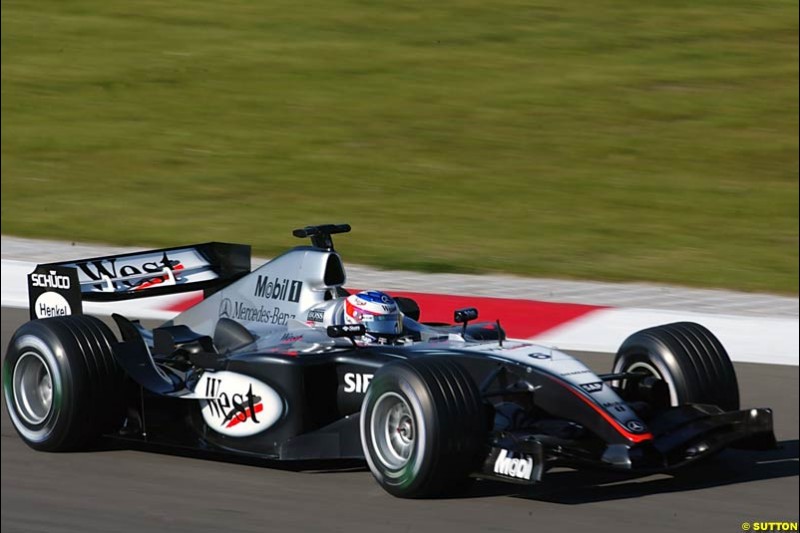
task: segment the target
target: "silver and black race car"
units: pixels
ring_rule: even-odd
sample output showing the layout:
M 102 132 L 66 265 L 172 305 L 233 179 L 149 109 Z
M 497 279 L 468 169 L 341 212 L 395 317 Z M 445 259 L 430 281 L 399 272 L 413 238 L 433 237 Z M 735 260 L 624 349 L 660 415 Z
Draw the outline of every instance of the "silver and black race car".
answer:
M 297 246 L 251 272 L 249 246 L 214 243 L 40 265 L 28 276 L 31 320 L 18 329 L 11 340 L 3 366 L 4 392 L 9 415 L 22 440 L 39 451 L 84 450 L 101 436 L 127 443 L 278 461 L 364 459 L 382 488 L 399 497 L 434 497 L 456 492 L 472 477 L 528 484 L 539 482 L 552 466 L 599 467 L 635 472 L 662 472 L 699 461 L 728 446 L 764 449 L 775 446 L 770 408 L 740 409 L 737 378 L 725 349 L 711 332 L 695 323 L 673 323 L 636 332 L 622 344 L 609 373 L 596 374 L 580 361 L 554 348 L 508 339 L 499 322 L 478 322 L 475 308 L 455 310 L 453 324 L 420 323 L 420 310 L 411 299 L 396 298 L 403 313 L 401 335 L 389 342 L 365 342 L 364 324 L 342 324 L 333 319 L 345 296 L 345 270 L 331 235 L 350 231 L 349 225 L 323 225 L 294 230 L 294 236 L 311 239 L 311 246 Z M 204 299 L 154 330 L 115 313 L 119 337 L 101 320 L 82 314 L 83 302 L 106 301 L 203 290 Z

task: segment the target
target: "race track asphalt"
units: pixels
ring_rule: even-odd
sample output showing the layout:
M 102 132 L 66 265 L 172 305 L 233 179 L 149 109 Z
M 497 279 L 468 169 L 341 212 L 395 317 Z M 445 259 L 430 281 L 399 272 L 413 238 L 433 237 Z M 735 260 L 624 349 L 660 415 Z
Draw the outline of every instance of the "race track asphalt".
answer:
M 216 532 L 237 531 L 344 531 L 348 532 L 489 531 L 699 531 L 742 532 L 742 521 L 798 521 L 798 367 L 737 363 L 743 406 L 766 406 L 774 408 L 776 433 L 782 448 L 768 452 L 726 451 L 707 463 L 670 475 L 658 475 L 632 479 L 606 473 L 562 471 L 548 473 L 543 483 L 531 489 L 481 481 L 463 498 L 428 501 L 399 500 L 386 494 L 363 467 L 333 472 L 300 472 L 130 450 L 109 449 L 87 453 L 52 454 L 36 452 L 26 447 L 16 434 L 3 407 L 2 422 L 2 532 L 20 531 L 129 532 L 156 531 Z M 4 350 L 14 330 L 27 319 L 25 311 L 2 308 L 2 345 Z M 599 371 L 610 368 L 610 354 L 582 354 L 582 358 Z

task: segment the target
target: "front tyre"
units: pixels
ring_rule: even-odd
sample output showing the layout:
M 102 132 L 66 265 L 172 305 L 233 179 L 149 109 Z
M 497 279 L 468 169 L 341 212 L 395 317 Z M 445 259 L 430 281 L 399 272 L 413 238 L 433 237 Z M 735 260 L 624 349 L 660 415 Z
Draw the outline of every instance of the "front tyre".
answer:
M 480 461 L 480 452 L 484 449 L 488 432 L 488 421 L 478 388 L 472 379 L 456 361 L 443 357 L 422 357 L 389 364 L 379 370 L 371 382 L 363 403 L 360 418 L 362 446 L 370 469 L 381 486 L 396 497 L 417 498 L 444 496 L 463 486 Z
M 93 317 L 77 315 L 31 321 L 21 326 L 11 339 L 3 365 L 3 386 L 7 411 L 17 433 L 32 448 L 44 451 L 78 450 L 88 447 L 101 433 L 116 430 L 122 421 L 123 408 L 120 393 L 124 375 L 114 359 L 111 346 L 116 339 L 110 329 L 101 321 Z
M 681 322 L 649 328 L 633 334 L 624 341 L 617 353 L 613 369 L 613 373 L 639 373 L 662 380 L 668 387 L 671 407 L 690 403 L 715 405 L 727 411 L 739 410 L 739 391 L 735 370 L 725 349 L 717 338 L 704 326 L 689 322 Z M 620 384 L 624 393 L 634 388 L 633 380 L 624 381 Z

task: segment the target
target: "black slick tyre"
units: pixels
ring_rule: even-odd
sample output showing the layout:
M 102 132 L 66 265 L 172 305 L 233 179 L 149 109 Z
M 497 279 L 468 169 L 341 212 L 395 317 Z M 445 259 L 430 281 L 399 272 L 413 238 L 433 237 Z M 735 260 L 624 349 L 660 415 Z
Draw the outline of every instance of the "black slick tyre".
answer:
M 124 409 L 121 393 L 124 376 L 112 353 L 113 333 L 102 321 L 90 316 L 76 315 L 30 321 L 19 328 L 10 341 L 3 366 L 3 387 L 7 411 L 17 433 L 32 448 L 44 451 L 63 451 L 86 449 L 101 433 L 117 430 L 122 421 Z
M 469 474 L 477 468 L 486 444 L 488 425 L 485 408 L 478 389 L 473 380 L 456 361 L 443 357 L 422 357 L 392 363 L 383 367 L 375 374 L 363 402 L 360 419 L 362 445 L 369 467 L 379 484 L 388 492 L 398 497 L 411 498 L 439 497 L 453 494 L 467 484 Z
M 650 328 L 634 333 L 623 342 L 616 356 L 613 369 L 614 373 L 632 372 L 645 373 L 662 380 L 668 385 L 670 396 L 670 405 L 675 406 L 691 403 L 716 405 L 726 411 L 739 410 L 739 390 L 735 370 L 725 349 L 717 338 L 704 326 L 689 322 L 680 322 Z

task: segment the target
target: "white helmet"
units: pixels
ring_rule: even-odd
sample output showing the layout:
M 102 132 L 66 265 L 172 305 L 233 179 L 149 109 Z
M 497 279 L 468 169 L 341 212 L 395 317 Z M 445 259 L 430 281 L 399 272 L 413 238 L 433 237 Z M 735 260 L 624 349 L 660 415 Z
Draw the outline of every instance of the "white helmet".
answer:
M 344 319 L 346 324 L 363 324 L 368 334 L 375 337 L 392 339 L 401 335 L 403 327 L 402 314 L 393 298 L 387 294 L 379 291 L 364 291 L 357 294 L 351 295 L 346 298 L 344 306 Z

